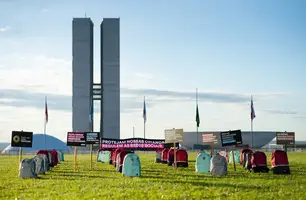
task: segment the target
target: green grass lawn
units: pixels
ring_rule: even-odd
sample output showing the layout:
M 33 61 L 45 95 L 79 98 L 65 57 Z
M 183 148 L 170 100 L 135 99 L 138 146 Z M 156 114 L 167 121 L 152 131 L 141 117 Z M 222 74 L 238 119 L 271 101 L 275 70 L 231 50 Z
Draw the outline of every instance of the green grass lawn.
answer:
M 129 199 L 138 200 L 147 199 L 169 199 L 173 200 L 178 199 L 242 199 L 246 200 L 251 199 L 275 199 L 279 200 L 283 199 L 290 200 L 306 199 L 305 193 L 306 185 L 306 153 L 288 153 L 292 175 L 273 175 L 271 171 L 267 174 L 256 174 L 250 173 L 242 169 L 239 164 L 236 173 L 230 163 L 228 176 L 216 178 L 209 175 L 200 175 L 195 173 L 194 161 L 196 157 L 196 153 L 189 153 L 189 168 L 175 168 L 160 164 L 154 163 L 155 154 L 140 154 L 142 169 L 142 176 L 137 178 L 124 177 L 119 173 L 115 171 L 114 167 L 108 164 L 97 163 L 95 155 L 93 157 L 93 170 L 90 171 L 90 155 L 78 155 L 78 170 L 74 172 L 73 155 L 65 155 L 65 161 L 54 168 L 45 175 L 41 175 L 39 179 L 22 179 L 18 178 L 18 156 L 0 156 L 0 199 L 53 199 L 110 199 L 115 200 L 120 199 L 124 200 Z M 270 164 L 270 155 L 268 155 L 268 161 Z

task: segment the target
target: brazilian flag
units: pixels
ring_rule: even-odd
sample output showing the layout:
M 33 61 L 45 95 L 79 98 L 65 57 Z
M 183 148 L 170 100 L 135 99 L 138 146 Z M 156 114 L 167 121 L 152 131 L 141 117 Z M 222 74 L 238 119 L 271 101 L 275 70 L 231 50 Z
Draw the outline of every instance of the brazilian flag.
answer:
M 198 107 L 198 103 L 196 106 L 196 119 L 197 127 L 199 127 L 200 123 L 200 119 Z

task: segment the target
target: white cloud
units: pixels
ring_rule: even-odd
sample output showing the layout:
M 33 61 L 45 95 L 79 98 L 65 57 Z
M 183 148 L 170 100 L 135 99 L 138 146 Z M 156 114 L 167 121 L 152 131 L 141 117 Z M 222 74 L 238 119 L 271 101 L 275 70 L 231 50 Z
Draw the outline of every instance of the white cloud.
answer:
M 125 87 L 126 88 L 149 88 L 153 86 L 153 87 L 157 88 L 156 86 L 165 85 L 165 83 L 167 80 L 167 78 L 162 74 L 154 74 L 154 75 L 143 72 L 138 72 L 134 73 L 125 73 L 127 74 L 121 73 L 121 85 Z M 158 88 L 162 88 L 163 87 L 158 87 Z
M 143 137 L 142 101 L 144 92 L 147 96 L 147 108 L 148 122 L 146 125 L 146 135 L 151 138 L 164 138 L 164 129 L 174 127 L 179 128 L 183 128 L 188 131 L 195 130 L 195 105 L 194 98 L 195 91 L 173 91 L 149 89 L 122 91 L 126 98 L 135 100 L 132 102 L 126 102 L 127 106 L 134 109 L 134 113 L 128 112 L 121 112 L 121 138 L 132 137 L 132 128 L 134 125 L 137 137 Z M 25 91 L 35 93 L 43 93 L 70 96 L 72 91 L 72 70 L 71 60 L 64 58 L 57 58 L 26 53 L 14 53 L 16 54 L 0 55 L 0 90 L 16 89 L 20 91 Z M 248 105 L 249 98 L 248 94 L 232 94 L 225 91 L 204 91 L 199 88 L 200 97 L 202 97 L 200 104 L 201 130 L 224 130 L 240 128 L 244 130 L 249 130 L 249 105 Z M 38 133 L 43 131 L 44 115 L 43 101 L 40 106 L 24 107 L 20 106 L 16 107 L 7 106 L 14 100 L 4 96 L 0 99 L 3 103 L 0 107 L 0 141 L 9 141 L 11 130 L 29 130 Z M 55 110 L 50 103 L 49 116 L 49 123 L 47 129 L 47 133 L 55 136 L 65 141 L 66 136 L 66 132 L 71 130 L 71 112 L 66 110 Z M 138 72 L 133 74 L 123 74 L 121 85 L 126 88 L 152 88 L 152 83 L 167 81 L 163 76 L 153 75 L 142 72 Z M 276 117 L 266 116 L 258 109 L 260 103 L 256 104 L 257 117 L 254 126 L 257 130 L 261 127 L 265 129 L 287 129 L 288 118 L 280 119 L 281 121 L 275 120 Z M 283 94 L 267 93 L 255 94 L 255 100 L 270 98 Z M 99 113 L 95 113 L 95 130 L 99 130 Z M 95 79 L 98 80 L 99 73 L 95 73 Z M 222 104 L 226 102 L 233 102 L 233 104 Z M 216 104 L 212 102 L 217 101 L 222 103 Z M 240 106 L 234 103 L 240 101 Z M 33 103 L 39 102 L 41 100 L 37 100 Z
M 154 79 L 153 78 L 153 76 L 149 74 L 143 73 L 136 73 L 133 75 L 137 78 L 145 79 L 150 80 Z
M 7 27 L 0 27 L 0 33 L 6 32 L 10 30 L 12 28 L 9 26 L 5 26 Z
M 1 114 L 1 119 L 0 123 L 2 124 L 0 127 L 0 141 L 6 142 L 10 142 L 10 134 L 13 130 L 17 130 L 32 131 L 35 133 L 43 133 L 44 121 L 44 112 L 43 105 L 41 109 L 29 108 L 21 108 L 0 106 L 0 112 L 6 115 Z M 47 126 L 47 133 L 55 136 L 60 139 L 65 141 L 66 132 L 71 129 L 71 113 L 64 112 L 60 111 L 50 110 L 49 113 L 49 122 Z
M 0 57 L 1 72 L 0 81 L 0 89 L 21 89 L 36 92 L 44 92 L 56 94 L 71 94 L 71 84 L 72 80 L 71 61 L 65 59 L 48 57 L 43 55 L 35 55 L 23 53 L 23 54 L 16 53 L 14 54 L 4 55 Z

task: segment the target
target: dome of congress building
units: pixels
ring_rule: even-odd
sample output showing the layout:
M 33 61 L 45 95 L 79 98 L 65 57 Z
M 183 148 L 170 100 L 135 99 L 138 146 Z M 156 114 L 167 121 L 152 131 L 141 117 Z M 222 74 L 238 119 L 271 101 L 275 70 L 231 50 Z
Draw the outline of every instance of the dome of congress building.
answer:
M 58 150 L 65 152 L 69 152 L 73 150 L 72 149 L 66 145 L 66 143 L 53 136 L 49 135 L 39 134 L 33 134 L 33 140 L 32 147 L 30 148 L 23 147 L 22 149 L 23 153 L 34 153 L 39 150 L 43 150 L 45 149 L 49 150 L 53 149 Z M 11 147 L 11 145 L 8 145 L 2 152 L 2 154 L 14 154 L 19 153 L 19 147 Z M 44 138 L 46 135 L 46 149 L 44 143 L 45 145 Z

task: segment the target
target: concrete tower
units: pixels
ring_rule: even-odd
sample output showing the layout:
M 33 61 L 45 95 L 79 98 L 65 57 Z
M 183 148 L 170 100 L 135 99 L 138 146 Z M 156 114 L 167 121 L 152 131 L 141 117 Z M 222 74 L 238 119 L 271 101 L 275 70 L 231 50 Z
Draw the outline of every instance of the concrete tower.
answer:
M 120 139 L 120 22 L 119 18 L 104 18 L 100 26 L 101 34 L 101 83 L 93 83 L 93 24 L 90 18 L 74 18 L 73 21 L 73 70 L 73 78 L 72 117 L 73 131 L 85 132 L 92 131 L 93 124 L 90 119 L 92 112 L 93 101 L 101 101 L 101 107 L 100 128 L 101 136 L 105 138 Z
M 72 22 L 72 72 L 73 75 L 72 80 L 72 95 L 72 127 L 73 131 L 85 132 L 91 130 L 92 123 L 90 122 L 89 117 L 91 113 L 91 107 L 93 100 L 92 96 L 93 80 L 93 23 L 90 18 L 74 18 Z
M 101 42 L 101 88 L 102 92 L 101 109 L 101 114 L 100 130 L 104 138 L 120 139 L 120 18 L 104 18 L 100 26 Z

